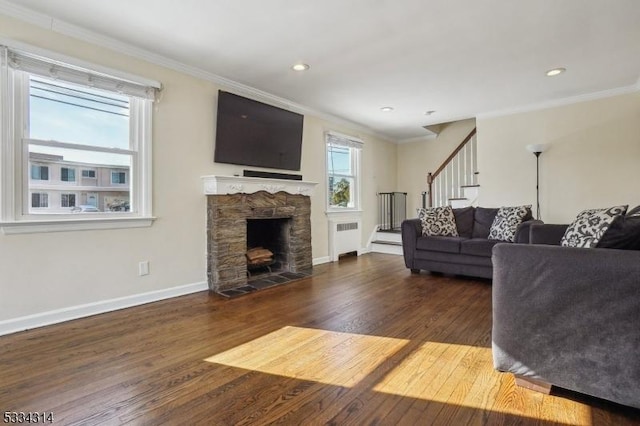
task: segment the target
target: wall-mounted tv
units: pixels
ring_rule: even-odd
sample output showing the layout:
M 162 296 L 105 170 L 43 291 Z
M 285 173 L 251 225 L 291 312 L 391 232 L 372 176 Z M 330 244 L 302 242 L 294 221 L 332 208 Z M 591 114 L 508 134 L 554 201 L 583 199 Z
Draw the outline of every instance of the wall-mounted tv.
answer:
M 214 162 L 290 170 L 300 170 L 302 141 L 303 119 L 302 115 L 223 91 L 219 91 L 218 97 L 217 124 L 214 158 Z

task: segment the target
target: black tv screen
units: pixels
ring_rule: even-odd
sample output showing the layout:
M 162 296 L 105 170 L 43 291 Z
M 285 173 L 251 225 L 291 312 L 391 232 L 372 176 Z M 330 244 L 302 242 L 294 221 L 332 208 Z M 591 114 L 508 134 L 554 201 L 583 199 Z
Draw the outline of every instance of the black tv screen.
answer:
M 223 91 L 219 91 L 218 99 L 217 124 L 214 158 L 214 162 L 290 170 L 300 170 L 302 141 L 303 119 L 302 115 Z

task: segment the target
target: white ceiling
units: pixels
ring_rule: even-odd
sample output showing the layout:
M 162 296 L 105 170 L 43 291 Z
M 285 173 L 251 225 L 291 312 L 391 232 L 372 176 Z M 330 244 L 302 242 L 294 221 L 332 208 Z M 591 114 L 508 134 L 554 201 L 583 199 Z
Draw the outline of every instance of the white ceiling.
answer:
M 213 74 L 256 89 L 310 109 L 347 120 L 397 142 L 428 135 L 422 126 L 547 103 L 615 89 L 640 87 L 640 0 L 539 0 L 527 1 L 501 0 L 195 0 L 0 0 L 0 13 L 9 9 L 14 16 L 25 15 L 22 6 L 52 18 L 51 25 L 54 29 L 70 24 L 180 63 L 209 75 Z M 547 69 L 564 66 L 568 72 L 552 78 L 544 76 Z M 289 68 L 298 61 L 312 66 L 307 72 L 297 73 Z M 394 112 L 380 112 L 383 106 L 394 106 Z M 437 111 L 429 117 L 423 113 L 429 110 Z

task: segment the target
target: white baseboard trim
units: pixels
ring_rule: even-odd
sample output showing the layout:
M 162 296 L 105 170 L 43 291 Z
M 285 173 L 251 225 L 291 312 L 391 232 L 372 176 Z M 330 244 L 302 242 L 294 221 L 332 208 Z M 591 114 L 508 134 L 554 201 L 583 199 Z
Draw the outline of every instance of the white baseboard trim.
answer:
M 144 293 L 81 305 L 64 308 L 2 321 L 0 321 L 0 336 L 30 329 L 90 316 L 122 309 L 171 298 L 198 292 L 208 290 L 208 285 L 206 281 L 190 284 Z
M 331 260 L 330 256 L 327 256 L 323 257 L 315 258 L 311 261 L 314 266 L 326 263 L 330 263 L 332 261 Z M 369 253 L 372 251 L 366 247 L 364 247 L 356 251 L 358 256 Z
M 312 265 L 317 265 L 321 264 L 328 263 L 332 260 L 331 259 L 329 256 L 323 256 L 325 257 L 314 258 L 312 261 Z

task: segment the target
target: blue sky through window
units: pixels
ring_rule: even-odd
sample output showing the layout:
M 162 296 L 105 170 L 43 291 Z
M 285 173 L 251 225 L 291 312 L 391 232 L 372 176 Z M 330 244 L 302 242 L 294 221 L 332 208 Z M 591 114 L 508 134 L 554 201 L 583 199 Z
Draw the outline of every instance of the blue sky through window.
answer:
M 30 108 L 29 137 L 33 139 L 50 140 L 84 145 L 114 148 L 129 149 L 129 98 L 126 96 L 42 77 L 32 76 L 30 84 Z M 31 145 L 30 151 L 64 156 L 64 160 L 97 164 L 130 166 L 130 157 L 126 155 L 117 155 Z
M 350 175 L 351 173 L 350 148 L 346 147 L 336 146 L 332 146 L 330 145 L 327 152 L 328 154 L 327 160 L 328 164 L 328 170 L 329 174 L 345 174 Z

